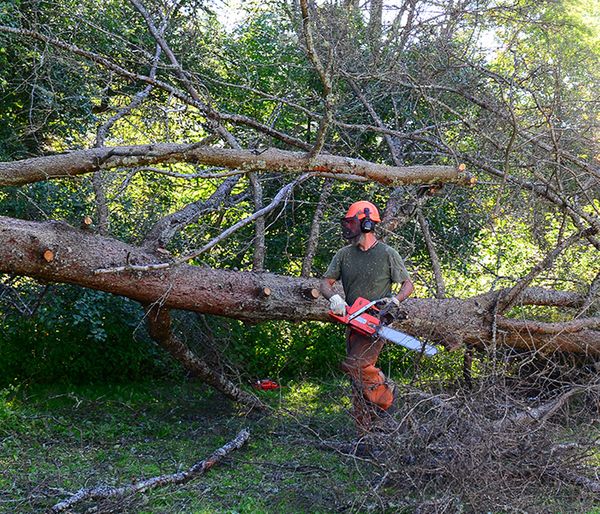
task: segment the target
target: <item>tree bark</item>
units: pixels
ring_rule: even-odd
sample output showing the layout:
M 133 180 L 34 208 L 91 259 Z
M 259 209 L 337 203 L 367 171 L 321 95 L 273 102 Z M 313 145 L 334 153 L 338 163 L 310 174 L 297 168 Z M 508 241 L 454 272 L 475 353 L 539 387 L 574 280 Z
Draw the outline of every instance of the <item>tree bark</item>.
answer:
M 288 277 L 267 273 L 237 272 L 183 264 L 175 266 L 140 248 L 81 230 L 59 222 L 33 222 L 0 217 L 0 272 L 24 275 L 44 281 L 69 283 L 125 296 L 147 304 L 158 302 L 165 308 L 176 308 L 256 322 L 267 320 L 328 320 L 327 302 L 320 298 L 309 293 L 319 287 L 319 279 Z M 491 322 L 499 291 L 467 299 L 407 299 L 402 305 L 404 319 L 397 323 L 398 328 L 412 335 L 449 347 L 466 344 L 482 348 L 492 341 Z M 510 323 L 498 323 L 497 344 L 528 350 L 537 350 L 545 352 L 561 351 L 600 356 L 600 331 L 593 319 L 584 323 L 568 322 L 550 324 L 526 320 L 514 320 Z M 524 289 L 518 300 L 522 304 L 565 305 L 576 306 L 585 302 L 585 295 L 533 288 Z M 168 267 L 144 272 L 128 270 L 116 273 L 94 273 L 99 269 L 120 266 L 162 264 Z M 49 263 L 42 255 L 48 248 L 54 252 L 54 259 Z

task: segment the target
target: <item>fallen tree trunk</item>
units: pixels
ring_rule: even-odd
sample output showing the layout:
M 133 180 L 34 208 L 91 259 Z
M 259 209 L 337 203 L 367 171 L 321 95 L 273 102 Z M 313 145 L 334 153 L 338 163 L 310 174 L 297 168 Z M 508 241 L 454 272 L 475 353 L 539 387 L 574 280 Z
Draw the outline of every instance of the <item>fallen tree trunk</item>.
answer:
M 159 302 L 162 307 L 188 310 L 255 322 L 270 320 L 328 320 L 326 301 L 317 294 L 319 281 L 315 279 L 282 276 L 269 273 L 237 272 L 183 264 L 175 266 L 144 250 L 107 237 L 102 237 L 60 222 L 34 222 L 0 217 L 0 272 L 29 276 L 44 281 L 69 283 L 125 296 L 147 304 Z M 525 320 L 497 323 L 497 330 L 493 331 L 494 309 L 499 292 L 494 292 L 467 299 L 409 299 L 402 304 L 404 319 L 397 324 L 399 328 L 412 335 L 450 347 L 466 344 L 484 348 L 492 343 L 522 349 L 547 352 L 562 351 L 595 356 L 600 355 L 600 331 L 595 318 L 588 318 L 588 322 L 565 322 L 562 332 L 559 324 Z M 552 305 L 552 296 L 556 297 L 556 305 L 577 306 L 576 295 L 538 288 L 529 288 L 522 292 L 521 303 Z M 123 272 L 95 273 L 98 269 L 125 267 Z M 161 269 L 134 271 L 131 266 L 142 268 L 161 265 Z M 43 255 L 49 249 L 55 257 L 49 262 Z

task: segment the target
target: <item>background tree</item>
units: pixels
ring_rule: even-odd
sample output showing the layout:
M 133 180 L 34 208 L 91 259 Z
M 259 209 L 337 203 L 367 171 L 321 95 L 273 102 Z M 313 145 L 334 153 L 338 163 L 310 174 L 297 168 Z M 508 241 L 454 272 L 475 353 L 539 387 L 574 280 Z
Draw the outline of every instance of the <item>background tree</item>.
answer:
M 11 300 L 37 287 L 15 275 L 76 284 L 123 295 L 144 303 L 147 313 L 131 308 L 133 325 L 147 318 L 151 334 L 194 371 L 218 383 L 171 332 L 167 308 L 180 308 L 252 321 L 326 319 L 325 303 L 311 295 L 315 281 L 240 272 L 265 270 L 291 277 L 308 268 L 318 277 L 338 243 L 336 221 L 349 200 L 366 198 L 385 208 L 382 236 L 408 257 L 422 296 L 435 297 L 407 301 L 403 330 L 447 346 L 510 347 L 597 355 L 600 347 L 597 311 L 598 192 L 597 133 L 597 35 L 589 31 L 576 4 L 508 4 L 469 2 L 441 6 L 434 2 L 409 1 L 394 7 L 375 0 L 362 9 L 352 4 L 273 3 L 253 13 L 233 31 L 224 30 L 206 5 L 197 2 L 131 3 L 11 3 L 2 8 L 1 45 L 18 57 L 5 115 L 14 145 L 5 147 L 6 161 L 0 165 L 0 184 L 7 186 L 2 201 L 3 270 Z M 42 221 L 55 218 L 77 225 L 86 214 L 96 220 L 92 231 L 71 230 Z M 36 144 L 19 139 L 26 119 Z M 473 189 L 471 175 L 458 168 L 463 162 L 480 177 Z M 19 82 L 30 98 L 29 107 L 17 95 Z M 49 248 L 52 261 L 39 258 Z

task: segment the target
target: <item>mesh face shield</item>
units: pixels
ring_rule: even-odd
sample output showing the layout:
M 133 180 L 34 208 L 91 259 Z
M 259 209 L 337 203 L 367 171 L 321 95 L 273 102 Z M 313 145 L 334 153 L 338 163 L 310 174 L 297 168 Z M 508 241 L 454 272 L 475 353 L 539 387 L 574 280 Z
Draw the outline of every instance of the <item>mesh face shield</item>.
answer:
M 342 235 L 344 239 L 350 240 L 357 237 L 361 235 L 361 223 L 357 216 L 347 217 L 341 218 Z

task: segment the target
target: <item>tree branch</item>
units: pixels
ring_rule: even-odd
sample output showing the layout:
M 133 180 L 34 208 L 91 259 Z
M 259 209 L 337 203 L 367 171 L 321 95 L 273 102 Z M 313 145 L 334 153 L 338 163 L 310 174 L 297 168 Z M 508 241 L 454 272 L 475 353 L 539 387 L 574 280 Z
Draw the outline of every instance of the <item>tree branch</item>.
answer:
M 558 412 L 569 400 L 574 395 L 581 392 L 581 389 L 573 388 L 564 393 L 556 399 L 543 404 L 538 407 L 520 411 L 506 418 L 501 419 L 494 424 L 496 429 L 503 430 L 513 426 L 519 426 L 524 427 L 535 422 L 542 423 Z
M 584 232 L 578 232 L 573 234 L 568 238 L 559 243 L 546 257 L 532 268 L 525 277 L 524 277 L 508 291 L 499 297 L 498 302 L 498 312 L 501 313 L 509 309 L 514 305 L 522 291 L 531 283 L 540 272 L 551 267 L 556 259 L 564 250 L 572 245 L 584 236 Z
M 323 87 L 323 91 L 324 113 L 320 121 L 315 142 L 308 155 L 310 160 L 320 153 L 323 147 L 328 129 L 333 117 L 333 96 L 332 94 L 333 86 L 331 78 L 332 66 L 332 52 L 326 39 L 323 40 L 325 45 L 329 50 L 329 62 L 326 69 L 323 65 L 315 48 L 312 32 L 312 27 L 307 0 L 300 0 L 300 4 L 302 16 L 302 25 L 307 53 L 321 80 Z
M 527 320 L 508 318 L 502 316 L 498 316 L 497 325 L 499 329 L 517 331 L 527 333 L 552 334 L 569 334 L 586 330 L 600 330 L 600 317 L 579 318 L 570 321 L 558 322 L 544 322 L 532 320 Z
M 273 148 L 260 152 L 209 147 L 200 142 L 195 144 L 160 144 L 98 148 L 10 162 L 0 162 L 0 186 L 16 186 L 56 178 L 72 177 L 104 169 L 143 166 L 167 162 L 185 162 L 250 171 L 269 171 L 285 173 L 299 173 L 312 172 L 358 176 L 386 185 L 438 183 L 454 183 L 470 186 L 477 181 L 471 174 L 453 166 L 416 166 L 394 167 L 362 160 L 326 154 L 319 155 L 309 161 L 304 153 L 286 151 Z
M 148 84 L 143 90 L 135 94 L 133 98 L 128 105 L 122 108 L 98 128 L 94 147 L 99 148 L 104 146 L 108 132 L 118 120 L 128 115 L 146 99 L 154 86 Z M 98 231 L 101 235 L 107 235 L 109 228 L 109 214 L 103 178 L 101 170 L 93 173 L 92 182 L 96 197 L 96 212 Z M 149 76 L 153 79 L 155 78 L 159 60 L 160 60 L 161 48 L 157 45 Z
M 103 485 L 92 488 L 85 488 L 80 490 L 67 499 L 56 504 L 51 508 L 51 512 L 56 513 L 64 512 L 84 500 L 102 500 L 112 498 L 117 498 L 143 492 L 167 485 L 174 484 L 182 484 L 188 482 L 205 473 L 233 451 L 242 447 L 251 435 L 247 429 L 242 429 L 235 438 L 217 450 L 208 458 L 198 462 L 185 471 L 167 475 L 163 475 L 135 482 L 126 486 L 114 487 Z
M 253 271 L 260 271 L 264 268 L 265 252 L 265 220 L 264 216 L 260 216 L 255 219 L 255 234 L 253 242 L 254 249 L 253 258 Z M 251 187 L 253 191 L 254 205 L 255 210 L 258 211 L 262 210 L 263 206 L 263 193 L 262 186 L 256 173 L 250 173 L 249 175 Z
M 140 248 L 69 226 L 65 223 L 24 221 L 0 216 L 0 272 L 27 276 L 48 282 L 68 283 L 125 296 L 145 304 L 158 302 L 165 308 L 182 309 L 255 322 L 280 319 L 328 321 L 327 302 L 310 294 L 311 290 L 320 288 L 318 279 L 279 276 L 268 273 L 237 272 L 183 264 L 141 273 L 130 271 L 98 275 L 95 270 L 123 265 L 141 266 L 166 264 L 154 255 Z M 423 298 L 407 299 L 402 305 L 406 317 L 396 323 L 399 329 L 411 335 L 450 346 L 458 341 L 481 348 L 490 343 L 489 314 L 498 292 L 465 299 L 449 298 L 441 299 Z M 575 352 L 584 355 L 600 355 L 600 330 L 586 329 L 570 333 L 546 334 L 508 329 L 502 331 L 497 344 L 528 350 Z M 53 249 L 54 259 L 48 263 L 42 255 L 47 248 Z M 554 293 L 533 295 L 548 303 Z M 565 302 L 565 292 L 556 292 L 556 301 Z M 271 295 L 263 294 L 267 288 Z
M 308 238 L 306 250 L 302 265 L 301 276 L 303 277 L 307 277 L 311 275 L 313 259 L 316 253 L 320 231 L 320 225 L 327 200 L 331 192 L 333 185 L 332 180 L 325 180 L 323 185 L 317 206 L 314 213 Z
M 173 334 L 169 309 L 161 307 L 160 301 L 146 306 L 146 310 L 149 333 L 153 339 L 157 342 L 190 372 L 232 400 L 253 409 L 264 410 L 265 406 L 258 398 L 245 392 L 224 376 L 218 373 L 196 354 L 182 341 Z
M 428 222 L 422 212 L 421 208 L 417 208 L 417 218 L 426 244 L 431 261 L 436 285 L 436 298 L 445 298 L 445 287 L 439 259 L 431 235 Z
M 202 247 L 187 254 L 177 259 L 176 263 L 182 263 L 193 259 L 206 252 L 238 230 L 243 227 L 259 218 L 264 216 L 276 208 L 280 203 L 286 199 L 296 186 L 312 176 L 312 174 L 304 174 L 291 183 L 288 184 L 281 189 L 273 199 L 269 205 L 255 212 L 250 216 L 234 224 L 220 234 Z
M 197 101 L 177 88 L 166 82 L 133 72 L 124 68 L 105 57 L 95 53 L 84 50 L 70 43 L 46 36 L 34 31 L 0 25 L 0 31 L 24 37 L 30 37 L 74 54 L 79 55 L 121 76 L 133 81 L 140 81 L 145 82 L 165 91 L 179 100 L 196 108 L 210 119 L 216 119 L 220 122 L 227 121 L 234 124 L 245 125 L 294 147 L 309 150 L 312 146 L 299 139 L 279 131 L 252 118 L 241 115 L 227 113 L 222 111 L 217 113 L 202 102 Z
M 182 209 L 161 218 L 150 230 L 144 239 L 143 245 L 145 248 L 154 250 L 159 247 L 166 247 L 169 242 L 181 231 L 191 224 L 196 222 L 202 216 L 223 208 L 226 200 L 239 180 L 239 175 L 235 175 L 230 177 L 223 181 L 211 196 L 205 200 L 200 200 L 187 205 Z

